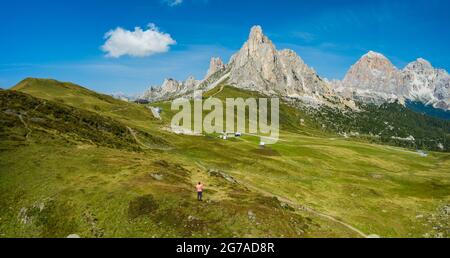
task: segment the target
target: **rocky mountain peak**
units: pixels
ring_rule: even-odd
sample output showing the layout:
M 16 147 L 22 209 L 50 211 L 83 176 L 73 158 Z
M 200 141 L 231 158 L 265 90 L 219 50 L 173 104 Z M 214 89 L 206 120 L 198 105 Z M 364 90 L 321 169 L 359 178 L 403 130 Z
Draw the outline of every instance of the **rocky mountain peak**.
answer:
M 251 30 L 248 40 L 244 45 L 243 49 L 246 51 L 249 56 L 253 56 L 262 50 L 264 52 L 270 55 L 271 54 L 275 51 L 275 47 L 270 39 L 265 35 L 264 34 L 262 29 L 261 26 L 254 26 Z
M 433 67 L 430 62 L 422 58 L 418 58 L 417 60 L 408 64 L 405 68 L 405 69 L 410 70 L 428 70 L 433 69 Z
M 177 92 L 175 91 L 179 90 L 179 86 L 180 86 L 179 82 L 172 78 L 166 78 L 162 86 L 163 89 L 168 92 Z
M 270 41 L 263 33 L 262 27 L 258 25 L 252 27 L 249 36 L 249 41 L 257 43 L 265 43 L 269 41 Z
M 272 42 L 263 32 L 261 26 L 254 26 L 251 30 L 249 38 L 238 53 L 234 55 L 230 62 L 230 77 L 229 82 L 238 87 L 261 92 L 268 95 L 276 94 L 288 97 L 300 97 L 309 96 L 316 99 L 316 93 L 322 93 L 328 91 L 326 83 L 323 82 L 312 69 L 308 67 L 298 55 L 293 50 L 284 50 L 278 51 Z
M 386 58 L 383 54 L 372 51 L 369 51 L 367 54 L 363 55 L 357 63 L 356 66 L 366 66 L 370 69 L 385 70 L 391 71 L 396 69 L 395 67 L 388 58 Z
M 444 109 L 449 109 L 450 105 L 450 77 L 445 70 L 436 69 L 425 59 L 419 57 L 416 61 L 409 63 L 404 69 L 398 70 L 384 55 L 371 51 L 365 55 L 354 65 L 350 69 L 342 82 L 333 83 L 334 89 L 342 94 L 351 91 L 360 99 L 373 101 L 379 103 L 391 100 L 398 100 L 401 102 L 405 100 L 419 101 L 425 104 L 431 104 L 436 107 Z
M 190 76 L 186 79 L 187 80 L 182 83 L 184 87 L 186 87 L 190 89 L 195 87 L 198 83 L 198 82 L 195 78 L 194 76 Z
M 151 100 L 162 100 L 177 96 L 191 92 L 197 88 L 201 81 L 196 80 L 194 76 L 190 76 L 184 81 L 178 81 L 172 78 L 167 78 L 160 87 L 156 87 L 152 86 L 141 95 L 140 98 Z
M 382 54 L 377 52 L 370 50 L 372 51 L 370 51 L 364 55 L 363 56 L 362 58 L 376 59 L 377 58 L 384 59 L 388 59 Z
M 395 91 L 398 86 L 398 82 L 400 78 L 399 72 L 391 62 L 382 54 L 371 51 L 364 55 L 350 68 L 343 81 L 344 86 L 361 90 L 375 90 L 378 92 L 390 92 Z
M 226 68 L 226 67 L 221 58 L 219 57 L 212 57 L 211 59 L 209 68 L 206 76 L 205 79 L 209 78 L 210 76 L 223 69 Z
M 271 83 L 278 80 L 277 76 L 275 73 L 278 60 L 276 59 L 277 52 L 275 47 L 269 39 L 264 35 L 260 26 L 254 26 L 252 29 L 248 40 L 243 46 L 238 53 L 233 56 L 230 62 L 231 68 L 231 82 L 242 87 L 256 90 L 265 88 L 266 83 Z
M 407 90 L 405 93 L 407 98 L 415 101 L 419 101 L 426 104 L 431 104 L 436 107 L 447 110 L 450 109 L 450 76 L 444 69 L 437 69 L 432 66 L 430 62 L 422 58 L 420 58 L 415 61 L 408 64 L 402 71 L 403 84 L 406 86 Z
M 416 61 L 416 62 L 421 63 L 427 65 L 431 67 L 432 66 L 430 62 L 423 58 L 418 58 Z
M 303 99 L 311 103 L 317 104 L 325 101 L 323 97 L 330 93 L 330 86 L 318 76 L 314 70 L 307 66 L 301 58 L 292 50 L 284 50 L 278 51 L 272 42 L 263 32 L 261 26 L 253 26 L 250 32 L 248 40 L 244 43 L 242 47 L 230 60 L 229 64 L 226 66 L 220 58 L 211 58 L 210 65 L 206 78 L 201 82 L 191 78 L 183 82 L 181 82 L 171 79 L 167 79 L 161 87 L 157 89 L 149 90 L 144 96 L 150 99 L 157 100 L 177 96 L 188 93 L 197 88 L 208 89 L 215 86 L 224 81 L 236 87 L 260 92 L 267 95 L 277 95 L 283 97 Z M 217 76 L 211 76 L 220 72 L 223 71 Z
M 219 58 L 212 58 L 206 78 L 201 82 L 192 77 L 183 82 L 168 78 L 160 88 L 152 88 L 143 95 L 147 98 L 154 100 L 166 99 L 184 95 L 198 88 L 205 90 L 211 89 L 225 82 L 230 85 L 240 88 L 258 92 L 268 95 L 275 95 L 287 98 L 298 99 L 313 105 L 330 103 L 329 98 L 342 100 L 340 97 L 370 102 L 382 103 L 389 101 L 397 100 L 402 103 L 406 100 L 420 101 L 444 109 L 450 109 L 450 76 L 445 70 L 433 68 L 431 64 L 424 59 L 420 58 L 410 64 L 402 70 L 397 69 L 384 55 L 371 50 L 364 55 L 351 67 L 343 80 L 329 82 L 319 77 L 315 71 L 306 64 L 296 52 L 286 49 L 278 51 L 273 43 L 264 33 L 261 26 L 253 26 L 248 39 L 239 51 L 233 55 L 227 65 Z

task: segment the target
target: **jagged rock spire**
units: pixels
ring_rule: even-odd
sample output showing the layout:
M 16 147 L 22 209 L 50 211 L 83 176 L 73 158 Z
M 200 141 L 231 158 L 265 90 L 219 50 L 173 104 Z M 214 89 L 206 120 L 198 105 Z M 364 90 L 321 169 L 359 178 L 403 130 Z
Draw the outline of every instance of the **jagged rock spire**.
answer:
M 263 34 L 263 30 L 262 30 L 261 26 L 258 25 L 254 26 L 253 26 L 250 32 L 248 42 L 247 40 L 248 47 L 250 51 L 254 51 L 260 46 L 265 44 L 274 46 L 273 45 L 273 44 L 267 36 Z
M 223 69 L 226 67 L 221 58 L 219 57 L 212 57 L 211 59 L 209 68 L 206 76 L 205 79 L 209 78 L 210 76 Z
M 284 50 L 278 51 L 273 43 L 263 32 L 261 26 L 254 26 L 251 30 L 247 41 L 236 55 L 234 55 L 230 62 L 230 82 L 238 87 L 261 92 L 267 94 L 274 94 L 295 97 L 307 95 L 312 97 L 317 92 L 324 93 L 328 91 L 326 84 L 322 82 L 312 69 L 308 67 L 294 51 Z

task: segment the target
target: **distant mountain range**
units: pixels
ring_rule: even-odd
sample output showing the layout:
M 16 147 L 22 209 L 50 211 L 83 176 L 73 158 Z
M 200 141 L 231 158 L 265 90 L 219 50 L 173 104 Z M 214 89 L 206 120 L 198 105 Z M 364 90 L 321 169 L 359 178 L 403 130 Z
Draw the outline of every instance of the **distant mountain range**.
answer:
M 386 57 L 381 54 L 370 51 L 369 53 L 365 55 L 354 65 L 350 69 L 342 81 L 336 81 L 332 82 L 335 92 L 343 96 L 358 98 L 366 101 L 381 102 L 396 100 L 404 104 L 405 100 L 419 102 L 441 109 L 446 110 L 450 109 L 450 75 L 444 70 L 440 69 L 436 69 L 427 61 L 421 58 L 408 64 L 404 69 L 400 70 L 395 67 Z
M 372 103 L 379 104 L 396 101 L 403 104 L 407 101 L 419 102 L 443 110 L 450 110 L 450 77 L 447 71 L 435 68 L 427 61 L 420 58 L 409 64 L 404 69 L 398 70 L 384 55 L 371 51 L 363 56 L 356 64 L 352 66 L 342 81 L 329 81 L 322 78 L 293 51 L 288 49 L 278 50 L 272 42 L 263 32 L 261 26 L 254 26 L 251 30 L 248 41 L 243 46 L 230 60 L 227 65 L 218 57 L 211 58 L 210 67 L 205 78 L 201 81 L 191 77 L 184 81 L 178 81 L 174 79 L 166 79 L 162 86 L 153 86 L 139 97 L 152 101 L 165 100 L 188 94 L 197 89 L 209 90 L 220 84 L 225 83 L 238 88 L 255 91 L 271 96 L 275 95 L 288 99 L 298 100 L 307 105 L 347 106 L 352 108 L 356 107 L 355 102 Z

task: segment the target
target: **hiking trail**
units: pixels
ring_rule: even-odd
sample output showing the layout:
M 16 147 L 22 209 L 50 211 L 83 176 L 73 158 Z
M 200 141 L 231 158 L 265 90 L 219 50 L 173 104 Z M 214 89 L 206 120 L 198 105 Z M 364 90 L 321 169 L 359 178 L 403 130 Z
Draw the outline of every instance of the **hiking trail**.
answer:
M 134 130 L 131 128 L 127 126 L 128 127 L 126 127 L 134 139 L 141 147 L 141 148 L 146 149 L 151 149 L 151 147 L 144 143 L 140 140 L 138 138 Z
M 29 140 L 29 136 L 31 135 L 32 131 L 32 130 L 24 120 L 22 115 L 20 113 L 18 116 L 20 120 L 24 126 L 28 131 L 28 133 L 26 135 L 26 139 Z
M 289 199 L 272 193 L 255 186 L 252 184 L 244 180 L 233 178 L 240 184 L 267 197 L 275 197 L 279 200 L 288 204 L 296 208 L 297 209 L 305 211 L 317 216 L 321 217 L 339 224 L 358 234 L 359 235 L 364 238 L 368 238 L 369 236 L 360 230 L 353 226 L 329 215 L 315 210 L 311 208 L 297 203 Z M 206 167 L 198 162 L 195 163 L 206 171 Z
M 248 183 L 249 182 L 244 182 L 240 180 L 235 180 L 237 181 L 241 184 L 262 194 L 269 197 L 275 197 L 281 201 L 293 206 L 298 209 L 303 210 L 323 218 L 330 220 L 343 226 L 358 234 L 362 237 L 364 238 L 368 238 L 368 235 L 367 235 L 360 230 L 349 224 L 342 221 L 331 216 L 317 211 L 313 209 L 297 203 L 289 199 L 272 193 L 267 191 Z

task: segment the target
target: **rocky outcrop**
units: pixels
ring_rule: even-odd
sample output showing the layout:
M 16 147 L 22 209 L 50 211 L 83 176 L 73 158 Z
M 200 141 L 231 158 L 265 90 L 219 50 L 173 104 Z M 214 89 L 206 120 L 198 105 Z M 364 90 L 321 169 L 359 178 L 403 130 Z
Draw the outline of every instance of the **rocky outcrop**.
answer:
M 445 70 L 433 68 L 429 62 L 421 58 L 420 58 L 415 61 L 407 65 L 402 71 L 402 82 L 405 87 L 405 91 L 403 93 L 406 99 L 417 101 L 426 104 L 430 104 L 437 108 L 448 110 L 450 109 L 450 76 Z
M 401 75 L 397 68 L 382 54 L 370 51 L 359 59 L 349 70 L 342 81 L 332 81 L 331 84 L 336 94 L 344 97 L 366 102 L 372 102 L 378 104 L 388 101 L 403 100 L 398 98 L 397 92 L 401 90 L 399 87 L 401 79 Z
M 266 95 L 275 95 L 283 97 L 306 100 L 311 103 L 321 103 L 325 100 L 323 97 L 331 93 L 330 85 L 322 80 L 312 68 L 308 67 L 300 57 L 293 50 L 284 50 L 278 51 L 272 41 L 264 34 L 260 26 L 254 26 L 251 30 L 248 40 L 239 51 L 230 60 L 229 64 L 225 65 L 220 58 L 212 58 L 207 75 L 203 81 L 188 80 L 183 83 L 173 80 L 166 80 L 160 88 L 153 87 L 144 94 L 143 98 L 154 100 L 166 99 L 184 94 L 198 88 L 204 90 L 208 90 L 222 83 L 226 82 L 236 87 L 260 92 Z
M 226 68 L 226 65 L 225 65 L 220 57 L 213 57 L 210 62 L 210 66 L 209 68 L 206 76 L 205 79 L 207 79 L 211 76 L 222 70 Z
M 261 26 L 254 26 L 251 30 L 248 41 L 243 46 L 240 51 L 231 58 L 230 65 L 230 75 L 229 82 L 237 87 L 260 92 L 269 95 L 278 95 L 294 98 L 308 96 L 314 98 L 328 93 L 330 90 L 327 84 L 317 75 L 313 69 L 309 68 L 297 54 L 291 50 L 284 50 L 278 51 L 270 39 L 264 35 Z
M 283 79 L 281 73 L 278 72 L 281 65 L 274 45 L 262 32 L 261 27 L 256 26 L 251 29 L 248 41 L 244 44 L 240 51 L 232 57 L 229 64 L 231 68 L 230 78 L 230 82 L 243 88 L 264 92 L 268 92 L 274 88 L 269 84 L 273 84 Z
M 182 82 L 172 79 L 166 79 L 161 87 L 154 86 L 142 94 L 140 98 L 149 100 L 154 101 L 164 100 L 184 95 L 193 92 L 197 88 L 201 81 L 196 80 L 192 75 L 186 80 Z
M 400 77 L 399 71 L 397 69 L 386 57 L 381 54 L 371 51 L 365 55 L 354 65 L 350 69 L 343 80 L 343 84 L 348 87 L 365 90 L 374 90 L 378 92 L 393 92 L 398 90 L 397 88 L 399 83 Z

